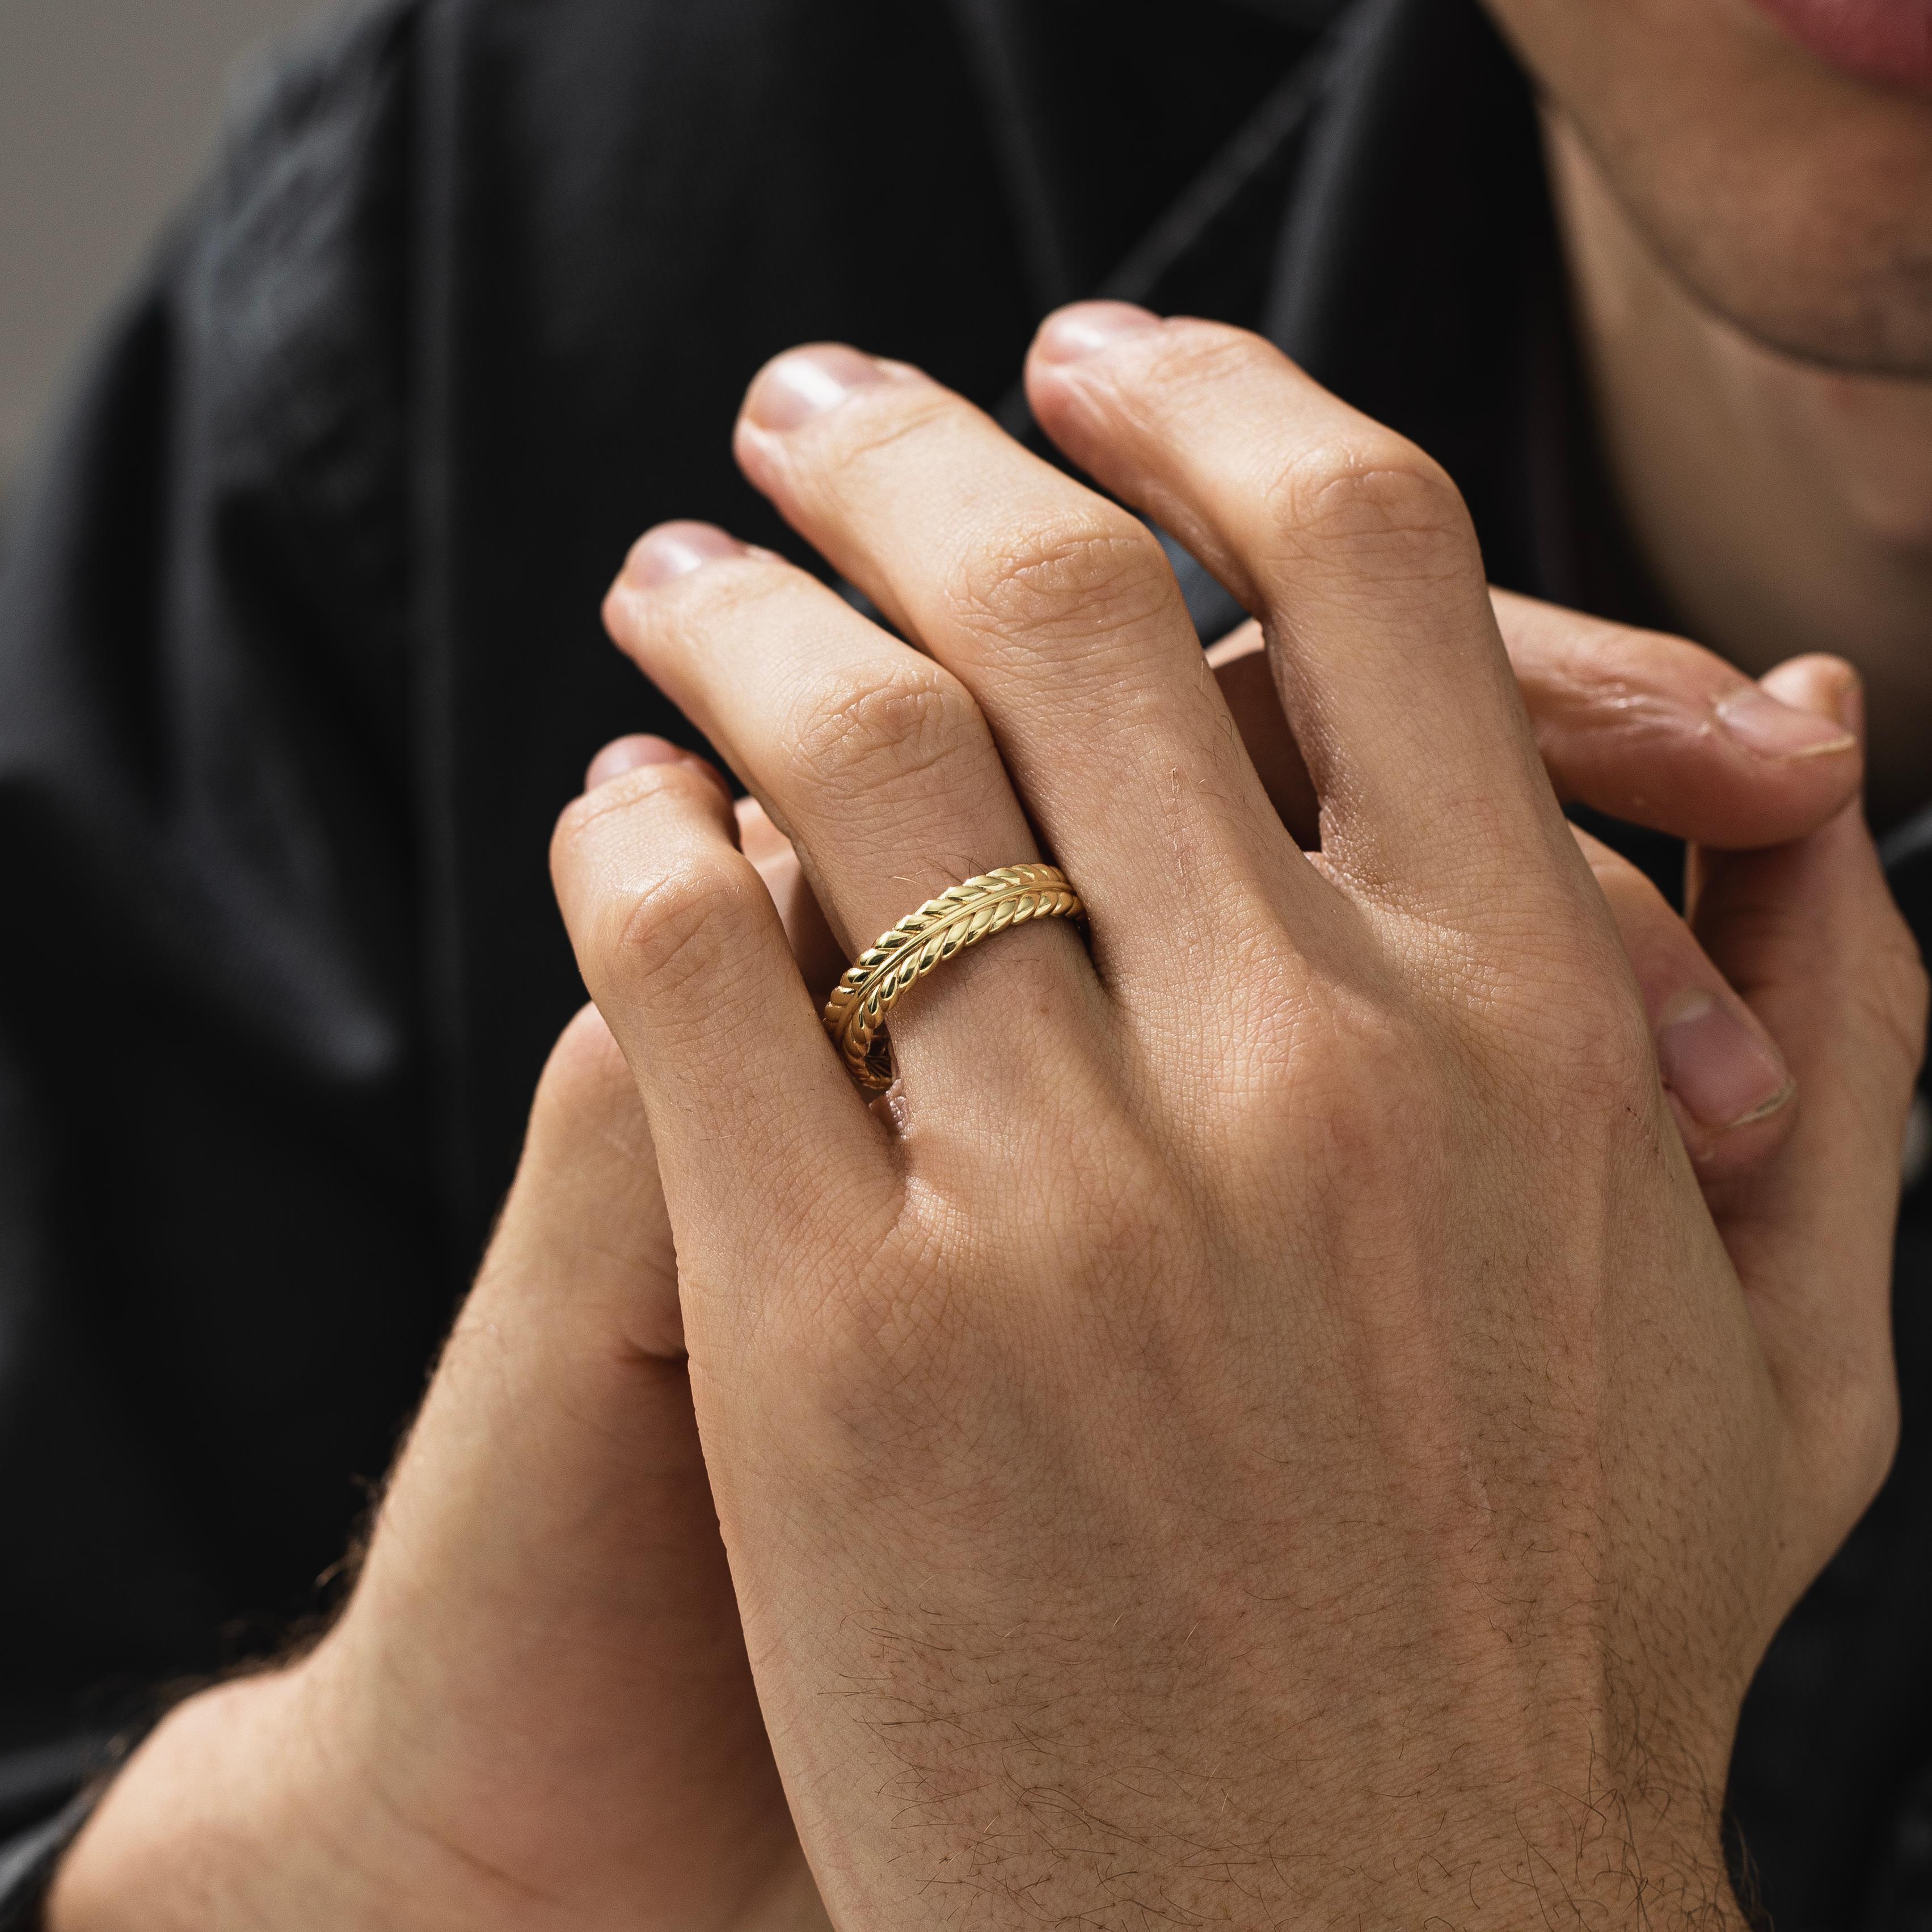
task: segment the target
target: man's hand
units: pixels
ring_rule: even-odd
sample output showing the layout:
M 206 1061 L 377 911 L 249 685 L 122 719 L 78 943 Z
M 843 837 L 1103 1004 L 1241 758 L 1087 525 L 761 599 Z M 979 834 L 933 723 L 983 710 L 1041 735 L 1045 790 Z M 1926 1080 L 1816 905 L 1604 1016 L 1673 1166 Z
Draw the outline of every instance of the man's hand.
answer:
M 1806 1096 L 1783 1148 L 1705 1197 L 1676 1131 L 1638 979 L 1541 770 L 1455 494 L 1428 463 L 1235 331 L 1086 311 L 1051 324 L 1032 366 L 1035 411 L 1078 461 L 1186 541 L 1264 619 L 1276 682 L 1322 806 L 1314 864 L 1288 838 L 1200 661 L 1163 560 L 1139 524 L 1007 444 L 987 421 L 911 370 L 832 350 L 767 371 L 740 430 L 745 465 L 794 524 L 931 656 L 917 656 L 778 560 L 685 529 L 641 544 L 610 606 L 620 638 L 718 744 L 796 847 L 839 944 L 853 950 L 945 883 L 1051 848 L 1090 908 L 1091 953 L 1060 924 L 1004 933 L 922 982 L 892 1019 L 904 1086 L 888 1122 L 851 1091 L 716 790 L 674 769 L 626 774 L 567 813 L 555 847 L 559 891 L 587 980 L 638 1081 L 665 1174 L 698 1414 L 761 1696 L 800 1828 L 837 1922 L 884 1928 L 971 1910 L 985 1923 L 1455 1918 L 1466 1924 L 1729 1916 L 1717 1812 L 1737 1704 L 1765 1641 L 1872 1492 L 1894 1428 L 1883 1309 L 1897 1157 L 1924 986 L 1854 809 L 1795 846 L 1701 866 L 1696 924 L 1714 967 L 1742 986 Z M 1705 1005 L 1676 1044 L 1708 1069 L 1732 1018 Z M 1794 670 L 1792 694 L 1821 710 L 1841 697 L 1841 667 Z
M 1862 770 L 1859 739 L 1840 718 L 1834 696 L 1819 712 L 1785 702 L 1712 653 L 1683 640 L 1615 625 L 1507 592 L 1490 592 L 1502 634 L 1556 798 L 1724 851 L 1784 844 L 1808 836 L 1856 799 Z M 1579 833 L 1634 967 L 1658 1040 L 1671 1108 L 1700 1174 L 1709 1180 L 1743 1172 L 1769 1156 L 1791 1128 L 1793 1088 L 1773 1041 L 1687 928 L 1636 872 L 1594 839 Z M 1300 844 L 1318 844 L 1318 802 L 1276 692 L 1260 625 L 1250 621 L 1205 653 L 1241 741 L 1272 805 Z M 809 991 L 822 1000 L 848 963 L 790 844 L 754 797 L 736 805 L 740 843 L 770 890 Z M 1682 1029 L 1714 1008 L 1736 1024 L 1729 1052 L 1718 1049 L 1708 1024 Z M 660 742 L 637 738 L 608 747 L 591 777 L 616 775 L 628 748 Z M 1850 667 L 1834 663 L 1827 673 L 1832 692 L 1848 686 Z M 1711 1050 L 1694 1054 L 1687 1043 L 1694 1034 Z
M 129 1763 L 63 1868 L 50 1912 L 52 1932 L 200 1932 L 230 1926 L 286 1932 L 520 1932 L 607 1928 L 635 1932 L 806 1932 L 825 1924 L 779 1786 L 753 1689 L 694 1424 L 680 1337 L 674 1260 L 650 1141 L 630 1078 L 596 1010 L 587 1008 L 560 1040 L 538 1092 L 522 1165 L 490 1252 L 388 1490 L 353 1599 L 340 1623 L 304 1661 L 205 1694 L 179 1708 Z M 679 766 L 723 802 L 716 778 L 692 762 Z
M 137 1756 L 64 1873 L 52 1920 L 59 1930 L 265 1922 L 284 1925 L 804 1927 L 823 1923 L 753 1705 L 682 1376 L 673 1257 L 647 1128 L 631 1079 L 594 1011 L 567 1032 L 544 1079 L 516 1191 L 382 1509 L 351 1615 L 314 1658 L 194 1700 Z M 1770 748 L 1754 751 L 1710 722 L 1754 688 L 1706 653 L 1532 606 L 1520 636 L 1502 603 L 1516 669 L 1558 791 L 1652 819 L 1666 829 L 1735 844 L 1798 836 L 1833 814 L 1856 788 L 1856 751 L 1792 710 L 1774 718 Z M 1249 752 L 1292 817 L 1312 796 L 1252 632 L 1211 654 Z M 808 983 L 827 986 L 844 961 L 784 838 L 749 801 L 740 806 L 742 843 L 777 901 Z M 1660 1008 L 1704 989 L 1755 1025 L 1680 924 L 1638 892 L 1623 919 L 1625 943 L 1650 963 Z M 643 766 L 699 768 L 658 740 L 628 739 L 606 748 L 587 776 L 591 791 Z M 1724 1138 L 1735 1164 L 1772 1154 L 1789 1114 Z

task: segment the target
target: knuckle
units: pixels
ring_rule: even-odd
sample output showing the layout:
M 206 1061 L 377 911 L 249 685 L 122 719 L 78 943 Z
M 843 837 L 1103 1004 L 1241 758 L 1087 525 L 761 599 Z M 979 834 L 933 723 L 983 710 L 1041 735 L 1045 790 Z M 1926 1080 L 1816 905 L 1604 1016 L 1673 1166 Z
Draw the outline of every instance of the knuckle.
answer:
M 1473 528 L 1460 493 L 1444 471 L 1417 446 L 1394 434 L 1367 424 L 1353 433 L 1317 444 L 1286 467 L 1273 486 L 1270 507 L 1275 526 L 1291 535 L 1299 546 L 1339 544 L 1352 553 L 1366 549 L 1408 577 L 1460 574 L 1468 568 L 1474 543 Z
M 1874 1351 L 1814 1392 L 1814 1479 L 1831 1520 L 1832 1541 L 1834 1546 L 1868 1510 L 1892 1474 L 1902 1437 L 1902 1408 L 1897 1379 L 1888 1348 Z
M 614 902 L 608 916 L 610 965 L 624 980 L 646 983 L 660 997 L 725 964 L 736 938 L 757 915 L 756 897 L 764 892 L 754 872 L 735 852 L 682 855 Z
M 1843 988 L 1843 1012 L 1853 1034 L 1908 1081 L 1918 1072 L 1925 1058 L 1929 989 L 1932 988 L 1918 941 L 1887 892 L 1870 920 L 1847 924 L 1840 939 L 1834 976 Z M 1793 932 L 1786 944 L 1794 958 L 1802 959 L 1810 934 L 1807 932 Z
M 1279 1024 L 1249 1024 L 1246 1048 L 1223 1097 L 1246 1138 L 1260 1145 L 1279 1132 L 1285 1118 L 1294 1127 L 1291 1138 L 1324 1175 L 1375 1176 L 1364 1187 L 1400 1187 L 1399 1176 L 1413 1150 L 1430 1145 L 1445 1119 L 1442 1105 L 1450 1088 L 1444 1039 L 1401 1001 L 1340 984 L 1313 1014 L 1291 1013 Z
M 579 880 L 594 880 L 598 874 L 599 852 L 638 800 L 638 788 L 632 782 L 634 775 L 627 774 L 622 781 L 578 796 L 562 809 L 554 828 L 550 851 L 551 877 L 560 891 Z
M 1852 1018 L 1868 1041 L 1875 1043 L 1881 1057 L 1880 1065 L 1889 1063 L 1902 1092 L 1924 1060 L 1926 1034 L 1923 1006 L 1908 1012 L 1899 1000 L 1888 998 L 1868 985 L 1852 992 L 1848 1003 Z
M 552 838 L 553 869 L 560 869 L 579 856 L 608 807 L 608 800 L 599 799 L 595 793 L 586 793 L 572 800 L 560 814 Z
M 1902 1437 L 1902 1408 L 1896 1378 L 1888 1372 L 1871 1392 L 1858 1418 L 1852 1452 L 1855 1499 L 1859 1514 L 1876 1496 L 1892 1472 Z
M 1864 979 L 1866 1006 L 1877 1030 L 1910 1072 L 1916 1072 L 1925 1057 L 1928 1001 L 1932 989 L 1922 955 L 1912 934 L 1894 909 L 1888 908 L 1886 927 L 1870 954 Z
M 946 1453 L 945 1402 L 934 1402 L 934 1392 L 971 1377 L 970 1360 L 980 1341 L 973 1295 L 960 1291 L 980 1254 L 950 1252 L 947 1245 L 902 1216 L 878 1228 L 873 1250 L 885 1264 L 870 1270 L 829 1269 L 803 1284 L 800 1292 L 760 1312 L 769 1340 L 800 1384 L 838 1417 L 848 1438 L 874 1450 L 884 1440 L 896 1440 L 908 1456 Z
M 1556 1094 L 1570 1109 L 1621 1117 L 1644 1106 L 1658 1086 L 1657 1058 L 1652 1022 L 1631 975 L 1620 930 L 1538 904 L 1504 929 L 1516 970 L 1505 988 L 1495 986 L 1477 958 L 1470 961 L 1462 987 L 1462 1022 L 1486 1058 L 1544 1096 Z
M 975 758 L 981 748 L 984 726 L 965 688 L 939 668 L 908 651 L 903 664 L 848 668 L 820 674 L 792 706 L 785 734 L 802 784 L 844 800 L 900 790 L 910 778 L 926 778 L 962 758 Z
M 1655 1085 L 1657 1062 L 1654 1037 L 1648 1012 L 1624 974 L 1610 972 L 1588 948 L 1579 944 L 1571 956 L 1546 970 L 1537 1008 L 1544 1024 L 1531 1036 L 1550 1049 L 1558 1078 L 1567 1090 L 1619 1108 Z
M 1349 1201 L 1397 1202 L 1427 1216 L 1456 1167 L 1457 1067 L 1454 1046 L 1412 1016 L 1378 1003 L 1355 1001 L 1330 1016 L 1332 1052 L 1322 1055 L 1324 1076 L 1317 1090 L 1320 1105 L 1309 1108 L 1306 1095 L 1282 1094 L 1280 1100 L 1302 1112 L 1298 1154 L 1319 1199 L 1346 1217 Z
M 1162 621 L 1178 607 L 1178 592 L 1166 557 L 1144 524 L 1097 501 L 1052 519 L 1011 531 L 994 542 L 976 544 L 955 569 L 947 596 L 951 614 L 963 628 L 1007 638 L 1018 634 L 1057 643 L 1116 635 Z
M 1653 1109 L 1664 1104 L 1656 1045 L 1646 1013 L 1638 1000 L 1600 992 L 1580 996 L 1563 1020 L 1522 1031 L 1514 1068 L 1525 1080 L 1525 1114 L 1536 1132 L 1553 1130 L 1558 1123 L 1581 1144 L 1592 1135 L 1616 1136 L 1630 1120 L 1652 1118 Z
M 1579 1103 L 1594 1103 L 1596 1120 L 1609 1126 L 1645 1118 L 1648 1109 L 1663 1104 L 1664 1085 L 1654 1038 L 1642 1008 L 1606 1001 L 1600 1007 L 1594 1034 L 1574 1048 L 1556 1086 L 1555 1108 L 1565 1118 L 1574 1118 Z

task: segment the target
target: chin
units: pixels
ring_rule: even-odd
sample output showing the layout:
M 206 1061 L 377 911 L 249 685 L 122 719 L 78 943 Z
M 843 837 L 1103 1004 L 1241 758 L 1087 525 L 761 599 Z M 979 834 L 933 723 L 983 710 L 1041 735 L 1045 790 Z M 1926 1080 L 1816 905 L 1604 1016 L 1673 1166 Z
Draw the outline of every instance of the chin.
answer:
M 1932 377 L 1932 95 L 1901 82 L 1871 78 L 1826 62 L 1748 0 L 1488 0 L 1541 90 L 1575 126 L 1633 223 L 1702 304 L 1770 349 L 1822 367 L 1864 374 Z M 1900 0 L 1865 0 L 1880 9 Z

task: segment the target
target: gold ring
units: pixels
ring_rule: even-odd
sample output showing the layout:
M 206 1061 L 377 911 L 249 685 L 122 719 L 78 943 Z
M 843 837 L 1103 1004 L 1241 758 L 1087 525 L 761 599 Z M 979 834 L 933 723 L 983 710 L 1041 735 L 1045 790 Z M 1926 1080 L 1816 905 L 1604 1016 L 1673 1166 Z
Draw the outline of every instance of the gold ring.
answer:
M 884 1030 L 886 1015 L 913 983 L 953 954 L 1010 926 L 1041 918 L 1084 918 L 1083 902 L 1059 868 L 1041 863 L 999 868 L 951 887 L 898 922 L 847 970 L 824 1009 L 823 1022 L 855 1079 L 867 1091 L 885 1091 L 894 1078 L 890 1048 Z

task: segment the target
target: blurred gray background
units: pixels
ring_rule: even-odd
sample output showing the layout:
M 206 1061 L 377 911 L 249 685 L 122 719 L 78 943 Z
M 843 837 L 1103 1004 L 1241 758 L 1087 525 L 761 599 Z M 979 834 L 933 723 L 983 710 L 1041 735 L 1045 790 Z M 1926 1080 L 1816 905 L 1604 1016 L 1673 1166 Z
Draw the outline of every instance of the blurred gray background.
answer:
M 316 14 L 320 0 L 0 0 L 0 511 L 74 357 L 208 158 L 218 127 L 224 83 L 236 58 Z

